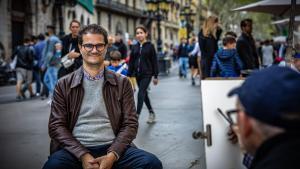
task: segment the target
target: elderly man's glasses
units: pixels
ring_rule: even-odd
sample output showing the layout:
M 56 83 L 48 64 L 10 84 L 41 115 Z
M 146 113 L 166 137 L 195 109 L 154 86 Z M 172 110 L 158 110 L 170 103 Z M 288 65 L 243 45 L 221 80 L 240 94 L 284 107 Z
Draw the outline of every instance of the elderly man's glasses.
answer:
M 242 110 L 237 109 L 226 111 L 226 115 L 220 108 L 217 108 L 218 111 L 225 120 L 231 125 L 236 125 L 237 123 L 237 113 L 241 111 Z
M 86 51 L 91 52 L 94 48 L 95 47 L 98 52 L 100 52 L 104 50 L 106 45 L 107 44 L 102 43 L 98 43 L 98 44 L 93 45 L 95 44 L 84 44 L 82 45 Z

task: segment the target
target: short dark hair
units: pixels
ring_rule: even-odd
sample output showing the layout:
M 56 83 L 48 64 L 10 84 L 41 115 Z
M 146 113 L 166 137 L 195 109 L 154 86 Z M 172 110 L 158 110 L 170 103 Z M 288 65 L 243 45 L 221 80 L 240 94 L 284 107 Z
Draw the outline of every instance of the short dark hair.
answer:
M 78 39 L 78 43 L 81 45 L 83 42 L 83 35 L 86 34 L 90 33 L 93 34 L 99 34 L 104 36 L 104 40 L 106 45 L 108 42 L 108 34 L 106 30 L 101 26 L 96 24 L 91 24 L 89 25 L 88 25 L 82 28 L 79 32 Z
M 223 45 L 226 46 L 227 44 L 231 44 L 236 43 L 236 39 L 234 37 L 230 36 L 225 36 L 223 39 Z
M 230 36 L 236 38 L 237 38 L 237 34 L 236 33 L 232 31 L 229 31 L 225 33 L 225 37 Z
M 240 26 L 241 28 L 246 27 L 248 23 L 252 24 L 253 20 L 252 22 L 252 19 L 248 18 L 247 19 L 243 19 L 240 24 Z
M 119 51 L 115 50 L 116 51 L 111 51 L 110 54 L 111 60 L 121 60 L 122 58 L 121 53 Z
M 30 38 L 28 37 L 26 37 L 23 39 L 23 43 L 29 43 L 30 42 Z
M 69 27 L 73 26 L 72 25 L 72 23 L 76 23 L 80 25 L 78 26 L 81 26 L 81 24 L 78 20 L 74 19 L 70 22 Z
M 145 26 L 141 25 L 137 26 L 135 29 L 135 33 L 137 30 L 138 29 L 144 30 L 142 31 L 146 33 L 148 32 Z
M 37 40 L 41 40 L 41 41 L 45 39 L 45 36 L 43 34 L 39 34 L 37 38 L 39 39 Z

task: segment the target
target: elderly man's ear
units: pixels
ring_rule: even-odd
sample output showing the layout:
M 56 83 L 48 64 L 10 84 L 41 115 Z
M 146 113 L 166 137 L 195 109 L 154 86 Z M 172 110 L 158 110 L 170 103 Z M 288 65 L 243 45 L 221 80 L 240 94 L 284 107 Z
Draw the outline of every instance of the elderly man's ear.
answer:
M 240 134 L 243 138 L 247 138 L 252 134 L 253 130 L 253 126 L 252 119 L 248 116 L 247 116 L 245 112 L 241 112 L 239 113 L 238 114 L 238 125 Z

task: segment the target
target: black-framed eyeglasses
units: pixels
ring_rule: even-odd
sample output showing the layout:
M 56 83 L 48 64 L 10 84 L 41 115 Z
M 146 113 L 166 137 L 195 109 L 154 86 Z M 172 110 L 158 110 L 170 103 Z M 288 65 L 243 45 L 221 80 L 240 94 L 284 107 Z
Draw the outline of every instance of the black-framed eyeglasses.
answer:
M 104 50 L 106 45 L 105 43 L 100 43 L 93 45 L 95 44 L 91 44 L 87 43 L 88 44 L 84 44 L 82 45 L 86 51 L 91 52 L 94 48 L 95 47 L 98 52 L 100 52 Z
M 217 108 L 218 111 L 227 122 L 231 125 L 236 125 L 237 123 L 237 113 L 241 111 L 242 110 L 236 109 L 226 111 L 226 115 L 220 108 Z
M 226 113 L 229 118 L 233 123 L 235 126 L 237 123 L 237 114 L 242 110 L 238 109 L 232 109 L 234 110 L 230 110 L 226 111 Z

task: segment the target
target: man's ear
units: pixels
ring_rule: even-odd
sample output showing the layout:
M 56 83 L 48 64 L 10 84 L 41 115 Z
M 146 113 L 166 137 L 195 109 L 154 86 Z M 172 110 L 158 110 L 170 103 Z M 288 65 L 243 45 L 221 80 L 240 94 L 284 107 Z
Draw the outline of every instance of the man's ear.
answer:
M 251 118 L 248 116 L 247 116 L 245 112 L 242 111 L 238 113 L 238 115 L 240 126 L 239 124 L 240 128 L 240 131 L 241 135 L 245 138 L 247 138 L 252 134 L 253 130 L 253 126 L 251 122 Z

